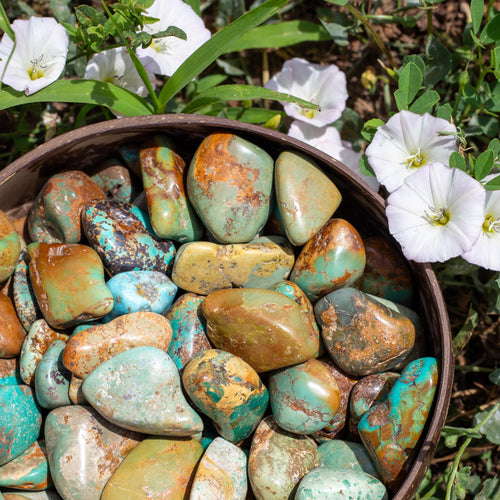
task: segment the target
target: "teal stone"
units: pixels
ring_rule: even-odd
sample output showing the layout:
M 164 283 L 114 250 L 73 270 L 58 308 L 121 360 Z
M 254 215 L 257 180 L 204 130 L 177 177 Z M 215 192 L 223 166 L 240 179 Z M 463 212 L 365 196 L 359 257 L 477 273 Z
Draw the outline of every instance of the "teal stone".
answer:
M 199 217 L 214 239 L 220 243 L 243 243 L 252 240 L 265 224 L 271 209 L 270 202 L 273 184 L 273 160 L 269 154 L 259 147 L 241 138 L 231 134 L 212 134 L 205 138 L 195 153 L 188 170 L 186 184 L 188 196 Z
M 178 288 L 165 274 L 157 271 L 130 271 L 114 275 L 106 284 L 113 296 L 114 304 L 113 310 L 100 320 L 105 323 L 110 321 L 119 316 L 130 313 L 144 311 L 154 312 L 160 314 L 165 314 L 170 308 L 177 292 Z
M 64 500 L 99 500 L 102 492 L 107 482 L 126 456 L 140 443 L 144 436 L 115 426 L 104 419 L 91 408 L 77 405 L 56 408 L 47 415 L 44 429 L 46 444 L 47 455 L 51 473 L 54 484 Z
M 329 220 L 340 204 L 342 197 L 336 186 L 319 168 L 315 163 L 304 155 L 284 150 L 277 158 L 275 166 L 274 179 L 277 205 L 284 230 L 290 242 L 297 246 L 304 244 Z
M 338 439 L 333 440 L 323 443 L 318 446 L 318 451 L 321 461 L 321 465 L 330 469 L 341 470 L 352 470 L 367 473 L 379 479 L 377 470 L 366 449 L 362 444 Z
M 437 362 L 435 358 L 425 357 L 411 362 L 403 371 L 383 402 L 375 405 L 363 415 L 358 426 L 359 434 L 372 459 L 376 465 L 382 480 L 391 487 L 396 487 L 403 478 L 407 471 L 406 467 L 409 463 L 423 429 L 432 404 L 438 380 Z
M 356 376 L 363 376 L 391 369 L 405 356 L 409 353 L 414 344 L 415 336 L 415 329 L 412 322 L 406 317 L 399 314 L 354 288 L 344 287 L 330 293 L 318 301 L 314 308 L 316 318 L 321 328 L 321 333 L 326 349 L 339 368 L 349 374 Z
M 91 177 L 91 178 L 104 192 L 108 198 L 117 199 L 121 201 L 130 202 L 135 197 L 136 191 L 129 169 L 125 167 L 116 159 L 111 159 L 104 162 Z
M 359 234 L 351 224 L 343 219 L 331 219 L 305 244 L 296 260 L 294 267 L 289 279 L 294 282 L 304 291 L 312 303 L 336 289 L 353 285 L 362 275 L 365 265 L 366 256 L 363 243 Z
M 388 493 L 383 483 L 372 476 L 359 471 L 347 470 L 338 470 L 325 467 L 319 467 L 309 472 L 301 481 L 299 485 L 295 496 L 295 500 L 335 500 L 339 499 L 354 500 L 388 500 Z
M 62 363 L 62 353 L 66 345 L 65 341 L 59 340 L 54 340 L 50 345 L 37 366 L 35 374 L 35 391 L 38 403 L 44 408 L 51 409 L 71 404 L 69 396 L 69 389 L 71 377 L 71 373 L 65 369 Z
M 167 436 L 189 436 L 203 430 L 203 422 L 199 416 L 188 404 L 182 392 L 178 370 L 169 356 L 163 351 L 154 347 L 144 346 L 130 349 L 116 355 L 93 370 L 85 380 L 82 386 L 83 393 L 88 402 L 105 418 L 116 425 L 131 430 L 148 434 Z
M 85 233 L 90 244 L 98 253 L 105 267 L 111 275 L 129 271 L 152 270 L 167 273 L 173 264 L 176 249 L 171 241 L 159 241 L 151 236 L 142 222 L 132 211 L 133 205 L 115 200 L 106 200 L 87 204 L 82 212 L 82 221 Z
M 269 376 L 269 383 L 270 401 L 273 414 L 279 426 L 285 430 L 299 434 L 309 434 L 318 431 L 327 425 L 337 413 L 340 403 L 339 389 L 334 377 L 326 366 L 316 359 L 312 359 L 304 363 L 280 370 Z
M 148 145 L 140 150 L 140 160 L 143 183 L 152 224 L 156 234 L 162 239 L 167 239 L 183 243 L 200 239 L 203 232 L 203 227 L 200 222 L 186 195 L 184 184 L 184 175 L 185 163 L 181 156 L 176 152 L 173 141 L 167 137 L 159 136 L 154 136 Z
M 120 155 L 129 169 L 139 178 L 141 177 L 140 158 L 139 154 L 140 146 L 137 144 L 131 144 L 127 143 L 121 145 L 118 149 Z
M 222 437 L 232 442 L 238 442 L 248 437 L 258 425 L 263 416 L 268 404 L 269 397 L 268 392 L 257 373 L 252 367 L 240 358 L 222 350 L 210 349 L 197 354 L 184 368 L 182 376 L 183 386 L 189 397 L 196 407 L 213 421 L 217 430 Z
M 31 283 L 27 258 L 27 250 L 23 249 L 15 269 L 13 276 L 13 300 L 17 315 L 26 332 L 28 332 L 35 321 L 44 317 L 38 305 Z
M 31 387 L 24 385 L 4 385 L 0 387 L 0 466 L 15 458 L 30 447 L 36 440 L 39 436 L 42 422 L 42 417 L 40 408 L 36 402 L 34 392 Z
M 21 385 L 24 383 L 20 375 L 19 357 L 15 358 L 0 358 L 0 386 L 5 385 Z
M 12 488 L 18 490 L 44 490 L 53 485 L 50 475 L 48 461 L 44 441 L 40 440 L 33 443 L 30 447 L 17 457 L 0 467 L 0 486 Z
M 191 293 L 187 293 L 180 296 L 174 303 L 166 315 L 166 317 L 170 322 L 172 330 L 172 339 L 167 351 L 179 370 L 180 370 L 198 353 L 212 348 L 205 332 L 205 321 L 201 312 L 201 307 L 204 297 Z

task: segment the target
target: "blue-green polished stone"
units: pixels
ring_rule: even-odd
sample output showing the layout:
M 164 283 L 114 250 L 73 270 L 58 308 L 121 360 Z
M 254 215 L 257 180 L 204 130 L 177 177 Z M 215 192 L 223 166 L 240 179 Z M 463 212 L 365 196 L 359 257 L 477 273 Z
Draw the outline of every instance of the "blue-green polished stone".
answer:
M 54 340 L 50 345 L 37 366 L 35 374 L 35 390 L 38 403 L 44 408 L 51 409 L 71 404 L 69 396 L 69 389 L 71 377 L 71 373 L 62 365 L 62 352 L 67 344 L 63 340 Z
M 235 135 L 221 133 L 207 136 L 197 149 L 189 167 L 186 182 L 188 196 L 199 217 L 216 241 L 220 243 L 244 243 L 254 238 L 264 225 L 271 211 L 270 202 L 273 183 L 273 160 L 269 154 L 259 147 Z
M 110 321 L 119 316 L 130 313 L 145 311 L 154 312 L 160 314 L 164 314 L 170 309 L 178 288 L 165 274 L 157 271 L 130 271 L 114 275 L 106 284 L 113 295 L 114 303 L 113 310 L 100 320 L 105 323 Z
M 20 385 L 24 384 L 20 374 L 19 358 L 5 358 L 0 360 L 0 385 Z
M 0 387 L 0 465 L 3 465 L 19 455 L 31 446 L 39 436 L 42 420 L 40 408 L 36 402 L 34 392 L 32 388 L 26 385 L 5 385 Z
M 322 466 L 337 470 L 353 470 L 363 472 L 369 474 L 378 478 L 379 476 L 375 466 L 370 457 L 366 449 L 362 444 L 338 439 L 333 440 L 323 443 L 318 446 L 318 452 L 320 456 Z
M 294 500 L 339 500 L 343 499 L 348 500 L 388 500 L 388 495 L 386 488 L 382 482 L 370 475 L 363 472 L 351 470 L 338 470 L 325 467 L 320 467 L 312 470 L 303 477 L 299 485 Z

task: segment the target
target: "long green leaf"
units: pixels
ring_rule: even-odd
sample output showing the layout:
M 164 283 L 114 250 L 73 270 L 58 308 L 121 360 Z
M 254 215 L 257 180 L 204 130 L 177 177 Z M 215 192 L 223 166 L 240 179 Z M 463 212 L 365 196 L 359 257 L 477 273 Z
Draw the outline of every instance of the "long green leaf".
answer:
M 228 25 L 200 47 L 184 62 L 170 78 L 163 87 L 159 97 L 160 103 L 160 107 L 157 111 L 162 112 L 169 100 L 173 97 L 221 55 L 228 51 L 231 46 L 245 33 L 259 25 L 279 11 L 283 6 L 287 4 L 288 0 L 267 0 L 265 3 L 250 11 Z
M 130 116 L 147 115 L 153 114 L 153 107 L 142 98 L 130 92 L 111 83 L 91 80 L 58 80 L 45 88 L 31 95 L 27 96 L 8 87 L 4 87 L 0 92 L 0 110 L 28 103 L 51 102 L 59 102 L 93 104 L 108 107 L 120 115 Z
M 248 85 L 220 85 L 201 93 L 182 110 L 183 113 L 192 113 L 205 106 L 214 102 L 232 100 L 237 101 L 259 99 L 270 99 L 287 102 L 295 103 L 307 109 L 318 109 L 318 106 L 303 99 L 284 93 L 277 92 L 263 87 Z
M 311 22 L 300 20 L 293 20 L 280 23 L 260 26 L 249 31 L 228 48 L 228 52 L 233 52 L 241 50 L 269 48 L 279 48 L 288 46 L 303 42 L 313 42 L 331 40 L 331 36 L 324 27 Z
M 0 29 L 1 29 L 14 41 L 15 39 L 15 35 L 12 29 L 7 15 L 1 2 L 0 3 Z
M 470 6 L 473 30 L 473 34 L 477 34 L 479 30 L 483 16 L 484 8 L 484 0 L 471 0 Z

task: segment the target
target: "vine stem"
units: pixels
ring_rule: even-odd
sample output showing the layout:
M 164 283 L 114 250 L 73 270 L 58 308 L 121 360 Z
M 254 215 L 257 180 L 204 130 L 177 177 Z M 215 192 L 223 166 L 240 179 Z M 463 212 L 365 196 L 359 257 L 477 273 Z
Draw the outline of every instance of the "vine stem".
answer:
M 392 55 L 384 45 L 368 19 L 349 2 L 346 2 L 345 6 L 353 16 L 357 19 L 362 23 L 369 34 L 375 42 L 379 48 L 385 56 L 394 69 L 395 65 Z
M 450 475 L 447 482 L 447 486 L 445 500 L 451 500 L 451 496 L 453 487 L 460 462 L 463 455 L 473 438 L 471 437 L 467 437 L 461 446 L 458 451 L 454 461 Z M 479 432 L 479 430 L 494 414 L 500 407 L 500 402 L 497 402 L 486 415 L 472 430 L 474 432 Z

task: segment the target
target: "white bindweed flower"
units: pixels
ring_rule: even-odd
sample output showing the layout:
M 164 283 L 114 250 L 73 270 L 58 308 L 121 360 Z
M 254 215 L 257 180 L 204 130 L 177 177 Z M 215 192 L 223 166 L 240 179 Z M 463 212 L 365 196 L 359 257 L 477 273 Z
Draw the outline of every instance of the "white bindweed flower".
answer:
M 318 127 L 299 121 L 293 121 L 290 126 L 288 133 L 290 136 L 300 140 L 328 154 L 345 165 L 357 176 L 363 180 L 377 192 L 379 184 L 375 177 L 364 175 L 359 168 L 359 160 L 362 153 L 355 152 L 347 141 L 342 141 L 338 130 L 332 126 Z
M 292 103 L 282 103 L 284 109 L 287 114 L 297 120 L 303 121 L 317 127 L 323 127 L 340 118 L 345 106 L 347 98 L 346 79 L 345 74 L 335 65 L 325 66 L 311 63 L 301 58 L 292 58 L 284 63 L 282 70 L 271 78 L 265 85 L 265 87 L 278 92 L 287 93 L 306 100 L 319 106 L 319 110 L 306 109 Z
M 202 19 L 196 14 L 192 8 L 181 0 L 157 0 L 145 11 L 147 16 L 159 19 L 158 21 L 144 26 L 144 31 L 153 34 L 166 30 L 170 26 L 178 27 L 185 32 L 187 39 L 185 40 L 172 36 L 154 39 L 150 46 L 145 49 L 139 47 L 136 54 L 140 57 L 149 56 L 156 62 L 155 74 L 171 76 L 185 60 L 211 37 L 210 31 L 206 29 Z
M 59 78 L 65 65 L 69 42 L 68 32 L 53 18 L 32 17 L 28 20 L 15 20 L 11 26 L 16 38 L 15 49 L 13 40 L 5 33 L 0 43 L 0 78 L 3 83 L 19 91 L 23 91 L 28 95 L 32 94 L 49 85 Z
M 463 254 L 462 257 L 469 262 L 494 271 L 500 271 L 500 191 L 486 191 L 485 214 L 484 220 L 479 238 L 470 251 Z M 483 179 L 483 182 L 487 182 L 499 174 L 493 174 Z
M 407 258 L 419 262 L 443 262 L 470 250 L 479 237 L 484 218 L 485 189 L 479 182 L 457 168 L 450 168 L 441 163 L 435 162 L 424 166 L 406 178 L 403 184 L 388 197 L 386 211 L 390 232 L 401 246 L 404 254 Z
M 379 181 L 390 193 L 401 186 L 406 177 L 417 171 L 420 167 L 434 162 L 438 162 L 448 165 L 449 156 L 453 151 L 457 151 L 456 138 L 456 127 L 444 119 L 434 117 L 429 114 L 420 115 L 407 111 L 401 111 L 390 118 L 385 125 L 379 126 L 371 143 L 366 150 L 366 156 Z M 450 135 L 440 135 L 444 133 Z
M 148 91 L 144 83 L 140 77 L 125 47 L 118 47 L 95 54 L 89 61 L 86 67 L 84 78 L 109 82 L 126 89 L 143 97 L 147 95 Z M 145 58 L 141 60 L 154 89 L 154 74 L 152 70 L 153 61 L 149 58 Z

